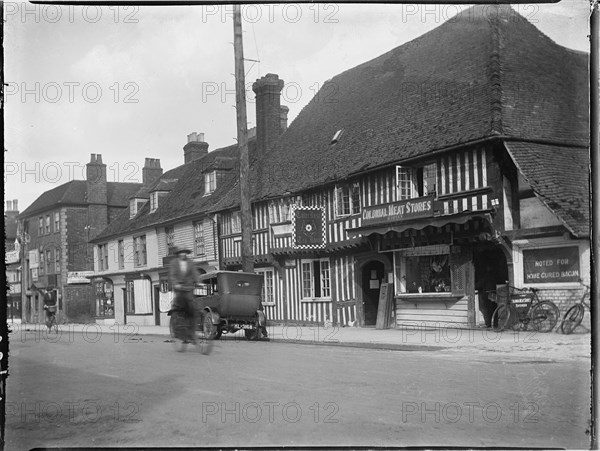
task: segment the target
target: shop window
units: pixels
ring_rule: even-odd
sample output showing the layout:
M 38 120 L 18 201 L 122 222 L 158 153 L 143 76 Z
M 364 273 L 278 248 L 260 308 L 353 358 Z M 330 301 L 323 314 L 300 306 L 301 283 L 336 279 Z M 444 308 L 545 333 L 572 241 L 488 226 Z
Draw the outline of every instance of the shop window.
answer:
M 449 255 L 444 254 L 442 255 L 431 255 L 406 257 L 405 284 L 407 292 L 414 293 L 451 292 L 451 284 L 449 260 Z
M 113 296 L 114 292 L 112 283 L 107 281 L 100 281 L 96 283 L 96 316 L 103 318 L 114 318 L 114 300 Z
M 329 259 L 318 259 L 314 260 L 302 260 L 302 298 L 306 300 L 323 298 L 328 299 L 331 297 L 330 272 L 330 266 Z
M 402 200 L 426 196 L 436 195 L 437 191 L 437 165 L 434 163 L 418 167 L 396 166 L 396 179 L 397 199 Z
M 451 263 L 450 246 L 446 245 L 432 245 L 405 249 L 395 252 L 395 269 L 397 284 L 396 290 L 397 294 L 402 293 L 409 293 L 413 294 L 422 293 L 451 293 L 453 288 L 451 270 Z

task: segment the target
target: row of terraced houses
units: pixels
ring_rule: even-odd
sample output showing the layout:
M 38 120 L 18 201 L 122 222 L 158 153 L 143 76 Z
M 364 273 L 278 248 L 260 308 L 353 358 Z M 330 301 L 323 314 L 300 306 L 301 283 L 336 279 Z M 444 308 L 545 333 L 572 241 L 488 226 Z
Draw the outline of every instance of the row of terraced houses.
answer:
M 553 299 L 563 311 L 579 297 L 590 277 L 588 65 L 589 55 L 559 46 L 507 6 L 498 6 L 494 16 L 479 6 L 412 41 L 332 78 L 287 127 L 287 108 L 279 103 L 284 80 L 270 73 L 255 82 L 257 127 L 250 139 L 253 244 L 255 271 L 264 276 L 263 303 L 268 321 L 369 326 L 380 322 L 387 327 L 416 323 L 472 327 L 481 322 L 480 294 L 486 283 L 540 288 L 540 297 Z M 106 181 L 106 165 L 94 154 L 88 168 L 87 195 L 76 205 L 51 198 L 20 214 L 21 225 L 28 233 L 23 292 L 24 315 L 32 322 L 39 309 L 35 283 L 51 287 L 60 299 L 60 314 L 70 319 L 85 312 L 97 321 L 165 325 L 172 294 L 168 279 L 168 266 L 174 246 L 187 247 L 200 270 L 241 270 L 238 147 L 234 145 L 209 152 L 203 134 L 192 133 L 184 147 L 184 164 L 163 173 L 158 159 L 146 159 L 143 184 L 127 185 Z M 69 226 L 61 227 L 77 215 L 81 249 L 94 257 L 74 264 L 85 253 L 69 250 Z M 57 227 L 56 251 L 48 257 L 42 241 L 49 222 Z M 57 261 L 55 280 L 40 280 L 41 259 Z

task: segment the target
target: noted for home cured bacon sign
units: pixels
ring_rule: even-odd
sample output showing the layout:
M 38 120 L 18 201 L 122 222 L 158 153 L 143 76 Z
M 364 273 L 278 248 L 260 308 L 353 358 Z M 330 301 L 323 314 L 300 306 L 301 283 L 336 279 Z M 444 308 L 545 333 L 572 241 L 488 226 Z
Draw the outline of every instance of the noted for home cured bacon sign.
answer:
M 523 257 L 524 279 L 525 283 L 546 283 L 569 282 L 576 282 L 580 280 L 579 247 L 561 247 L 558 248 L 523 250 Z
M 362 226 L 369 225 L 382 224 L 406 220 L 433 216 L 433 197 L 422 197 L 420 198 L 408 199 L 387 204 L 365 207 L 362 213 Z

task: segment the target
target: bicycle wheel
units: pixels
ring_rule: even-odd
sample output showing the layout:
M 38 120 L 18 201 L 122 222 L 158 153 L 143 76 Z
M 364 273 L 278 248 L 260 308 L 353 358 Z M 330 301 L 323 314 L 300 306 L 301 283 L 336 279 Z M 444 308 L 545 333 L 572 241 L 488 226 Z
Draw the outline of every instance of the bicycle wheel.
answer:
M 565 314 L 561 324 L 561 331 L 565 334 L 569 334 L 573 332 L 581 323 L 583 319 L 585 310 L 582 304 L 575 304 Z
M 496 309 L 492 317 L 492 325 L 496 330 L 500 331 L 504 330 L 510 326 L 511 312 L 510 307 L 506 304 L 500 304 Z
M 58 323 L 55 316 L 53 316 L 52 319 L 50 329 L 50 331 L 52 331 L 56 334 L 58 335 L 59 330 L 58 327 Z
M 558 307 L 550 301 L 542 301 L 535 305 L 531 310 L 529 315 L 531 319 L 531 325 L 533 330 L 541 332 L 551 332 L 557 324 L 560 314 Z

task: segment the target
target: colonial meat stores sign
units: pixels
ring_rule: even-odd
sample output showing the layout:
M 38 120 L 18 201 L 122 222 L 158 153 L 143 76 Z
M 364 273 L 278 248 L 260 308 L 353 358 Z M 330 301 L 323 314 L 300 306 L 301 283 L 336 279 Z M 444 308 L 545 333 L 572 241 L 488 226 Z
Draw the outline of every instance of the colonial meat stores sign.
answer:
M 579 251 L 579 247 L 562 247 L 559 248 L 523 250 L 524 268 L 524 279 L 525 283 L 546 283 L 569 282 L 576 282 L 580 280 Z
M 412 199 L 404 200 L 383 205 L 364 207 L 362 215 L 362 226 L 389 223 L 433 216 L 433 197 L 423 197 Z

